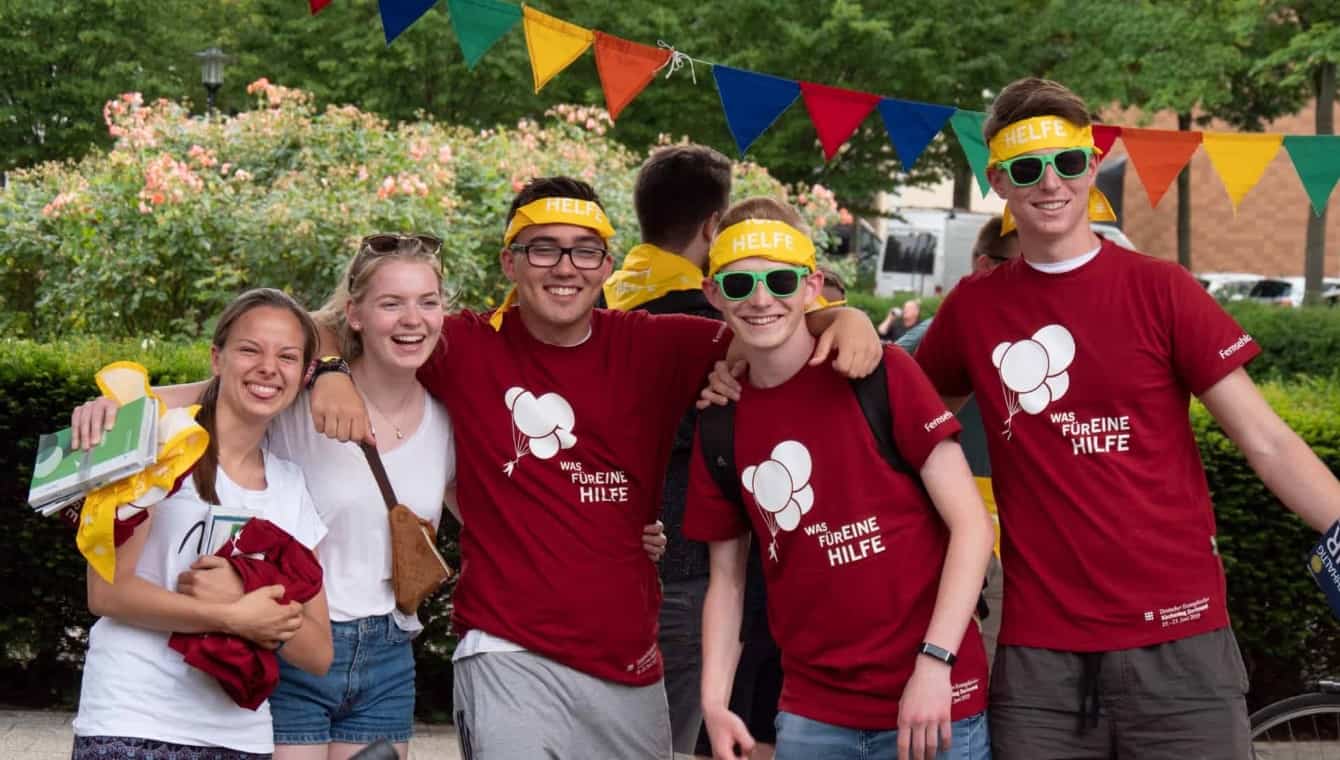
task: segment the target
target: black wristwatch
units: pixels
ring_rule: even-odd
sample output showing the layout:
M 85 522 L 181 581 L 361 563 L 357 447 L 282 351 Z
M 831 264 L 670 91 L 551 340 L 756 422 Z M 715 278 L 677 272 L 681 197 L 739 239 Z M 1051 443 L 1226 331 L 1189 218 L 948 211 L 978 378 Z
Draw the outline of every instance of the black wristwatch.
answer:
M 917 650 L 918 654 L 927 656 L 951 666 L 955 664 L 957 660 L 956 654 L 934 644 L 927 642 L 923 642 Z
M 348 363 L 341 357 L 336 355 L 322 357 L 315 362 L 310 374 L 306 385 L 308 389 L 312 388 L 317 378 L 325 373 L 334 371 L 349 375 L 351 374 Z

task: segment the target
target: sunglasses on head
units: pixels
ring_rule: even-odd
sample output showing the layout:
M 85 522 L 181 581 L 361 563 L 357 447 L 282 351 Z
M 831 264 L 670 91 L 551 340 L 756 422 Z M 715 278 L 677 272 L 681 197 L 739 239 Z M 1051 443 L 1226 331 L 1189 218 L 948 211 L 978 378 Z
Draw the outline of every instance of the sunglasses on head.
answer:
M 442 248 L 442 241 L 434 236 L 423 234 L 402 235 L 389 233 L 369 235 L 363 238 L 360 243 L 360 250 L 364 249 L 377 254 L 387 254 L 416 247 L 421 247 L 431 253 L 436 254 Z
M 713 276 L 723 296 L 728 300 L 737 301 L 749 298 L 761 281 L 769 293 L 776 298 L 786 298 L 795 294 L 799 289 L 801 282 L 811 272 L 807 267 L 783 267 L 762 271 L 741 271 L 719 272 Z
M 1038 183 L 1042 178 L 1047 166 L 1051 166 L 1060 179 L 1074 179 L 1081 176 L 1088 170 L 1093 151 L 1092 147 L 1077 147 L 1044 154 L 1025 155 L 999 162 L 995 167 L 1006 173 L 1016 187 L 1027 187 Z

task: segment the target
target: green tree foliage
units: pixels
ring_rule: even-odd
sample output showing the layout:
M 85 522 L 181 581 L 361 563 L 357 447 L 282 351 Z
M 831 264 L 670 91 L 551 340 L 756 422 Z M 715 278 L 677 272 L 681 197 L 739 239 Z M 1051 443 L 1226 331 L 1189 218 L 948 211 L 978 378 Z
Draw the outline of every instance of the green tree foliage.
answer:
M 164 3 L 151 0 L 82 0 L 76 4 L 59 0 L 0 0 L 0 104 L 0 172 L 45 160 L 80 156 L 92 146 L 109 144 L 100 112 L 108 97 L 118 92 L 141 91 L 149 98 L 200 95 L 199 68 L 191 53 L 203 47 L 194 4 Z

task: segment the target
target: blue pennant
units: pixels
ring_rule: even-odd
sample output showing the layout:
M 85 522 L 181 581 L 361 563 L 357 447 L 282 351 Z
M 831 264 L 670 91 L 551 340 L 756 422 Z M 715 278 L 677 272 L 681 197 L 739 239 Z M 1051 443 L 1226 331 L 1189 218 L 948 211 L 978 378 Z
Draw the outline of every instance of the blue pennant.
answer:
M 910 171 L 927 145 L 940 131 L 950 117 L 956 111 L 954 107 L 887 98 L 882 98 L 878 105 L 878 109 L 884 122 L 887 132 L 905 171 Z
M 379 0 L 379 6 L 387 46 L 397 37 L 416 21 L 425 13 L 432 8 L 437 0 Z
M 797 99 L 800 93 L 799 84 L 795 81 L 714 64 L 713 73 L 727 122 L 740 154 L 744 154 L 752 143 L 775 122 L 778 117 Z

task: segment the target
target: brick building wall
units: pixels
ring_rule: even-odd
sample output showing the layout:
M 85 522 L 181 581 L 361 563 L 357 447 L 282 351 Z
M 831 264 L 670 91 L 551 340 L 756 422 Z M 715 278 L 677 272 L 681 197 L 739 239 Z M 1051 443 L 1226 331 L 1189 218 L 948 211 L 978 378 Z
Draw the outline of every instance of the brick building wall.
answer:
M 1226 271 L 1254 272 L 1270 276 L 1302 276 L 1307 218 L 1314 213 L 1287 152 L 1282 147 L 1259 183 L 1244 197 L 1235 214 L 1227 192 L 1202 148 L 1191 159 L 1191 190 L 1192 270 L 1197 272 Z M 1177 257 L 1177 193 L 1175 180 L 1157 206 L 1152 208 L 1138 176 L 1128 163 L 1124 182 L 1123 229 L 1142 252 L 1175 261 Z M 1326 276 L 1340 276 L 1340 190 L 1332 191 L 1327 209 Z M 1266 131 L 1288 134 L 1314 134 L 1314 104 L 1303 111 L 1269 124 Z M 1176 116 L 1163 112 L 1147 125 L 1154 128 L 1176 129 Z M 1114 124 L 1139 125 L 1138 113 L 1113 114 L 1107 119 Z M 1208 131 L 1235 131 L 1218 122 L 1204 128 Z M 1119 140 L 1112 156 L 1125 153 Z M 1340 124 L 1340 104 L 1336 121 Z

